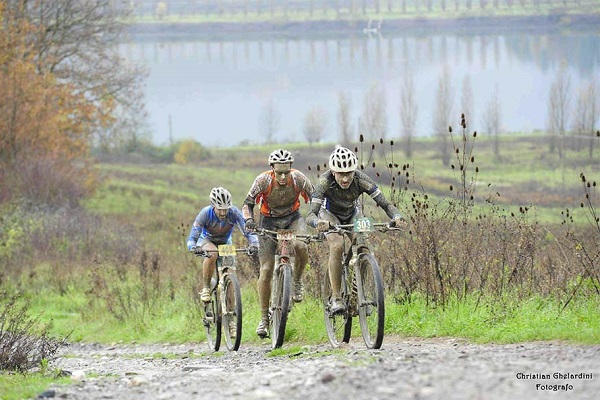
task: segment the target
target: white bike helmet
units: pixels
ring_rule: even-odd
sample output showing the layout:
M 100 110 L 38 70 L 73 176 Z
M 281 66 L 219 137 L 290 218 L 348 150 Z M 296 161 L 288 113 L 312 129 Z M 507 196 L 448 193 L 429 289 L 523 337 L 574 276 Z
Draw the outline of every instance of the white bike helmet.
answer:
M 289 163 L 293 163 L 294 159 L 290 151 L 282 149 L 277 149 L 272 152 L 269 156 L 269 157 L 268 161 L 270 165 L 272 165 L 276 163 L 281 164 Z
M 211 190 L 210 195 L 210 201 L 211 205 L 219 209 L 225 209 L 230 208 L 232 204 L 231 199 L 231 195 L 229 191 L 221 187 L 216 187 Z
M 338 147 L 331 153 L 329 161 L 329 167 L 332 171 L 337 172 L 348 172 L 355 171 L 357 168 L 358 161 L 356 156 L 353 151 L 344 147 Z

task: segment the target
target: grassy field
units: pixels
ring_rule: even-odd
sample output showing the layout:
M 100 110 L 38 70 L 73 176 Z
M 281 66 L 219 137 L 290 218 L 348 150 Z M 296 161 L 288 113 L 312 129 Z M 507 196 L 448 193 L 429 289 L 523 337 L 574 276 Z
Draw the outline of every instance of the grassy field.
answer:
M 403 235 L 372 237 L 386 285 L 386 334 L 407 337 L 460 337 L 476 342 L 509 343 L 540 340 L 557 340 L 590 344 L 600 344 L 600 308 L 598 264 L 600 257 L 600 224 L 596 219 L 599 199 L 595 182 L 600 174 L 600 156 L 570 147 L 562 160 L 550 151 L 545 136 L 503 136 L 498 156 L 494 154 L 492 139 L 468 137 L 457 142 L 458 153 L 444 166 L 432 139 L 418 139 L 411 157 L 404 156 L 400 143 L 355 143 L 362 164 L 411 221 L 410 230 Z M 185 251 L 185 241 L 196 213 L 208 203 L 208 193 L 213 186 L 227 186 L 239 207 L 256 175 L 266 169 L 268 153 L 281 145 L 210 149 L 210 158 L 196 165 L 158 164 L 139 160 L 98 164 L 101 179 L 94 196 L 85 202 L 85 209 L 28 216 L 23 224 L 16 213 L 4 221 L 18 239 L 4 244 L 2 252 L 19 245 L 19 257 L 9 257 L 1 276 L 3 290 L 22 293 L 29 302 L 31 315 L 40 315 L 43 322 L 52 322 L 51 335 L 75 341 L 110 343 L 148 342 L 197 343 L 200 351 L 206 351 L 197 295 L 199 267 L 197 260 Z M 285 347 L 327 342 L 319 293 L 325 270 L 326 249 L 320 244 L 311 244 L 310 264 L 304 276 L 308 299 L 293 308 L 289 321 Z M 259 343 L 254 331 L 259 320 L 256 283 L 259 266 L 245 255 L 238 258 L 238 275 L 243 284 L 244 310 L 242 346 Z M 296 157 L 294 165 L 316 183 L 334 143 L 316 145 L 286 144 Z M 0 385 L 14 398 L 31 397 L 58 379 L 53 372 L 16 377 L 0 373 Z M 387 218 L 366 200 L 367 212 L 380 221 Z M 361 341 L 360 330 L 355 321 L 352 341 Z M 236 243 L 243 245 L 239 234 L 235 234 Z
M 137 228 L 147 250 L 159 253 L 165 279 L 172 279 L 172 301 L 166 302 L 157 294 L 163 317 L 157 320 L 141 314 L 138 329 L 110 325 L 111 316 L 98 303 L 91 313 L 74 338 L 80 340 L 188 341 L 201 338 L 197 324 L 197 307 L 191 299 L 197 267 L 183 249 L 192 221 L 199 209 L 208 204 L 207 197 L 212 186 L 224 186 L 232 192 L 234 203 L 240 206 L 255 176 L 266 169 L 268 153 L 280 145 L 211 149 L 211 158 L 197 165 L 109 163 L 99 165 L 104 182 L 86 205 L 89 211 Z M 456 142 L 461 151 L 449 164 L 461 165 L 463 152 L 467 152 L 464 177 L 449 165 L 443 166 L 432 139 L 419 139 L 410 158 L 401 153 L 401 144 L 379 143 L 357 143 L 358 153 L 366 171 L 376 179 L 389 197 L 396 197 L 400 210 L 411 216 L 411 193 L 428 196 L 436 204 L 443 204 L 457 197 L 457 189 L 450 191 L 449 186 L 462 187 L 474 197 L 473 215 L 495 212 L 500 219 L 525 207 L 531 210 L 526 217 L 545 226 L 559 226 L 563 220 L 565 209 L 576 210 L 574 224 L 585 230 L 590 218 L 580 206 L 585 197 L 580 176 L 582 172 L 591 180 L 600 174 L 600 154 L 590 159 L 586 149 L 568 151 L 564 160 L 548 150 L 548 139 L 541 136 L 513 136 L 502 137 L 499 155 L 493 155 L 493 141 L 489 138 L 467 138 L 467 142 Z M 520 302 L 522 294 L 514 297 L 514 303 L 505 292 L 499 307 L 491 306 L 495 301 L 492 295 L 484 308 L 474 306 L 481 295 L 474 291 L 463 299 L 456 298 L 438 310 L 416 292 L 408 303 L 399 289 L 390 292 L 389 313 L 388 332 L 419 336 L 454 335 L 484 341 L 510 341 L 560 338 L 594 343 L 600 338 L 594 333 L 595 325 L 600 323 L 596 299 L 584 299 L 578 308 L 559 314 L 560 305 L 565 302 L 547 293 L 535 300 Z M 323 323 L 319 304 L 316 300 L 300 306 L 290 330 L 291 340 L 318 342 L 325 340 Z M 334 144 L 288 144 L 296 159 L 294 166 L 305 172 L 315 183 Z M 253 333 L 259 314 L 256 308 L 256 288 L 257 266 L 243 258 L 239 272 L 245 285 L 246 311 L 244 342 L 256 340 Z M 409 182 L 404 181 L 402 193 L 392 193 L 390 176 L 402 176 L 410 170 Z M 87 297 L 75 289 L 66 303 L 84 309 Z M 315 286 L 323 270 L 320 261 L 312 258 L 313 266 L 321 272 L 310 272 L 307 279 Z M 364 201 L 376 219 L 385 220 L 384 214 L 373 208 L 371 201 Z M 583 328 L 570 334 L 568 327 L 576 321 Z M 531 327 L 523 330 L 520 322 L 526 314 Z M 548 314 L 557 319 L 551 326 L 547 322 Z M 532 318 L 541 308 L 545 317 Z M 484 323 L 496 319 L 500 325 Z M 316 297 L 318 289 L 308 289 Z M 62 335 L 67 333 L 64 328 L 57 328 Z M 316 248 L 315 253 L 323 252 L 324 248 Z M 390 254 L 392 261 L 398 255 Z M 394 269 L 384 263 L 385 269 Z M 402 165 L 411 166 L 403 171 Z M 131 272 L 135 279 L 135 266 Z
M 100 164 L 100 172 L 107 180 L 87 205 L 89 209 L 104 215 L 119 214 L 135 215 L 149 213 L 158 209 L 161 214 L 186 222 L 206 202 L 204 198 L 213 186 L 224 186 L 232 192 L 234 203 L 240 206 L 255 176 L 268 168 L 266 160 L 270 151 L 281 145 L 266 145 L 259 147 L 240 147 L 211 149 L 211 158 L 198 165 L 128 164 Z M 493 155 L 492 138 L 479 137 L 469 144 L 467 150 L 475 161 L 464 164 L 468 174 L 468 184 L 473 186 L 477 204 L 486 204 L 485 199 L 491 195 L 495 197 L 494 202 L 513 211 L 522 206 L 534 206 L 541 220 L 550 223 L 560 223 L 562 210 L 579 206 L 583 195 L 580 174 L 584 173 L 592 179 L 600 173 L 600 138 L 596 146 L 598 150 L 591 160 L 586 148 L 576 151 L 568 151 L 562 160 L 548 150 L 548 138 L 541 135 L 515 136 L 502 137 L 498 156 Z M 408 165 L 410 174 L 406 192 L 420 191 L 440 198 L 453 195 L 449 190 L 450 185 L 460 184 L 459 162 L 464 153 L 451 157 L 449 165 L 443 165 L 433 139 L 426 138 L 416 141 L 411 158 L 402 153 L 402 144 L 377 143 L 373 152 L 369 143 L 350 145 L 359 148 L 360 161 L 366 166 L 366 170 L 390 196 L 391 176 L 398 176 L 402 166 Z M 319 172 L 325 170 L 328 155 L 334 147 L 332 143 L 309 146 L 301 144 L 282 145 L 293 152 L 296 159 L 294 166 L 316 182 Z M 411 205 L 399 203 L 400 208 Z M 457 144 L 463 146 L 458 137 Z M 390 163 L 398 166 L 388 167 Z

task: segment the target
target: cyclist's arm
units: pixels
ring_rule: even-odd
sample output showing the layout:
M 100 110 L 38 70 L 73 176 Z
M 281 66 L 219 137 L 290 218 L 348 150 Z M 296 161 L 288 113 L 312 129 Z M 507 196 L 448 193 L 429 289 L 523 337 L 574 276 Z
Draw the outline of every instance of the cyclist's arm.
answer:
M 257 235 L 247 231 L 245 228 L 245 220 L 240 210 L 236 208 L 234 211 L 235 219 L 234 224 L 238 226 L 238 228 L 241 232 L 246 238 L 250 246 L 258 246 L 258 239 Z
M 397 208 L 390 202 L 386 199 L 384 195 L 373 180 L 365 174 L 357 171 L 358 176 L 359 174 L 360 184 L 361 190 L 366 193 L 375 201 L 378 206 L 384 210 L 389 218 L 393 219 L 401 217 L 401 214 Z
M 264 173 L 258 176 L 254 181 L 244 201 L 242 209 L 242 213 L 244 220 L 254 217 L 254 207 L 259 197 L 265 188 L 263 183 L 266 178 Z
M 310 200 L 314 191 L 314 187 L 306 175 L 298 171 L 298 182 L 300 189 L 301 187 L 300 194 L 304 199 L 307 204 Z
M 379 192 L 379 194 L 373 198 L 380 208 L 381 207 L 385 212 L 390 219 L 401 218 L 402 216 L 399 210 L 390 202 L 386 199 L 383 193 Z
M 323 203 L 325 196 L 325 191 L 328 185 L 328 183 L 326 179 L 321 178 L 315 187 L 312 196 L 308 212 L 305 219 L 307 225 L 316 228 L 317 221 L 319 220 L 318 215 L 320 209 Z
M 202 233 L 206 224 L 206 220 L 207 216 L 206 207 L 199 212 L 192 225 L 187 241 L 187 247 L 189 251 L 190 249 L 196 245 L 199 239 L 202 235 Z

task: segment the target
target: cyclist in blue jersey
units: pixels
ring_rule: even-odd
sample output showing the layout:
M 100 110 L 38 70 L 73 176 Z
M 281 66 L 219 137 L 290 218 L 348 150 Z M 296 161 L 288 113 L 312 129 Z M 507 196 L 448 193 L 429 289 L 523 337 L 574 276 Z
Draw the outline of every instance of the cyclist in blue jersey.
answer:
M 246 231 L 244 219 L 241 210 L 232 205 L 230 192 L 221 187 L 214 187 L 210 193 L 210 205 L 205 207 L 200 211 L 195 220 L 191 229 L 187 242 L 188 252 L 197 249 L 204 251 L 216 251 L 218 245 L 225 244 L 232 244 L 232 235 L 234 226 L 237 225 L 248 241 L 249 245 L 249 254 L 256 254 L 258 250 L 258 239 L 256 235 L 250 232 Z M 212 275 L 213 275 L 217 257 L 204 258 L 203 265 L 203 288 L 200 294 L 201 301 L 206 302 L 210 302 L 210 284 Z

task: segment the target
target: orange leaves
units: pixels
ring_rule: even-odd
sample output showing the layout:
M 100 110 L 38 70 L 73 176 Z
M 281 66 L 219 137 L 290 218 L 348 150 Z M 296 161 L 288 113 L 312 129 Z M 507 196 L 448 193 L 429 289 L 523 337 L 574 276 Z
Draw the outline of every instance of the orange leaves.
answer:
M 86 162 L 92 129 L 96 123 L 102 104 L 91 102 L 73 86 L 57 78 L 49 70 L 37 64 L 42 62 L 36 57 L 30 40 L 37 27 L 33 27 L 23 18 L 17 18 L 16 14 L 0 7 L 0 166 L 10 174 L 14 188 L 21 188 L 22 194 L 36 199 L 42 194 L 51 196 L 57 191 L 47 184 L 51 181 L 57 186 L 70 186 L 60 190 L 63 195 L 67 192 L 76 197 L 85 192 L 84 185 L 91 177 L 77 175 L 86 173 L 81 168 Z

